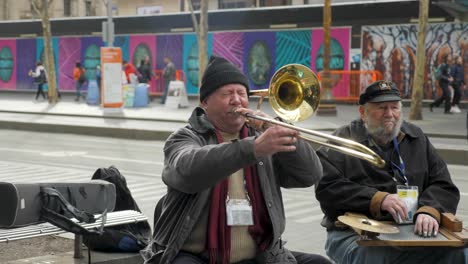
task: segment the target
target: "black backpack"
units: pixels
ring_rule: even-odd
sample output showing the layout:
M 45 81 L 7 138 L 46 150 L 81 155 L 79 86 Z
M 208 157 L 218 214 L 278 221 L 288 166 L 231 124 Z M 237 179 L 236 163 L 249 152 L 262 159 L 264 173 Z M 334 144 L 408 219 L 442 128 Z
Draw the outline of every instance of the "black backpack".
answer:
M 137 252 L 144 248 L 148 245 L 151 234 L 151 228 L 148 221 L 126 224 L 104 228 L 101 236 L 92 236 L 84 237 L 84 242 L 90 249 L 99 251 L 112 252 Z M 114 211 L 131 210 L 142 212 L 133 198 L 129 189 L 128 189 L 125 177 L 113 165 L 108 168 L 98 168 L 92 177 L 92 179 L 99 179 L 113 183 L 116 189 L 116 202 Z
M 43 69 L 41 69 L 39 75 L 34 78 L 34 82 L 37 83 L 44 84 L 42 83 L 47 83 L 47 79 L 46 77 L 45 70 Z
M 86 77 L 85 72 L 83 68 L 80 68 L 80 75 L 78 81 L 79 83 L 84 84 L 82 83 L 86 82 Z

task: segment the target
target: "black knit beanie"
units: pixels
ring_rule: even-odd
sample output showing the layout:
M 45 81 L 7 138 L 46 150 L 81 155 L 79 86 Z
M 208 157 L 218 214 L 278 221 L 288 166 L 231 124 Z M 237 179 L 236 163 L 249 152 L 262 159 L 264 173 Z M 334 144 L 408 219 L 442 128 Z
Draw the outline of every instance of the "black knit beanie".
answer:
M 200 102 L 201 102 L 217 89 L 224 85 L 233 83 L 237 83 L 241 84 L 245 86 L 248 94 L 249 90 L 248 81 L 245 75 L 234 65 L 230 62 L 223 58 L 214 56 L 211 56 L 208 64 L 204 72 L 202 79 L 200 90 Z

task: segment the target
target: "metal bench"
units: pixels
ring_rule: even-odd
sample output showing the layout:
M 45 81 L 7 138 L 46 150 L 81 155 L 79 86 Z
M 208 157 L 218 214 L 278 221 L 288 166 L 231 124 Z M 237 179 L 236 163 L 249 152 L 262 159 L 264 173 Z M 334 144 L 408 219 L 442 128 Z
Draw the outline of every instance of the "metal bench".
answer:
M 47 222 L 15 228 L 0 228 L 0 243 L 43 236 L 64 234 L 68 232 Z M 106 227 L 139 222 L 148 220 L 148 218 L 140 212 L 131 210 L 125 210 L 123 211 L 119 211 L 107 213 L 107 218 L 104 226 Z M 82 258 L 82 253 L 81 246 L 82 238 L 80 235 L 75 235 L 74 258 Z M 100 227 L 102 223 L 101 215 L 95 215 L 97 219 L 95 223 L 77 223 L 88 230 Z M 78 222 L 75 218 L 71 220 Z

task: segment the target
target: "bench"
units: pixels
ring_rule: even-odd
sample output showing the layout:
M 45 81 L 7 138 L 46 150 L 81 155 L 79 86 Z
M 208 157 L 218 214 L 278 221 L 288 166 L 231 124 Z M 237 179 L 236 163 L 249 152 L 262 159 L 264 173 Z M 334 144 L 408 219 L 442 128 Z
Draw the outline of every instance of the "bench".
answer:
M 35 224 L 22 227 L 12 228 L 0 228 L 0 243 L 31 238 L 43 236 L 64 234 L 68 232 L 47 222 Z M 140 212 L 131 210 L 125 210 L 123 211 L 119 211 L 107 213 L 107 218 L 104 227 L 107 227 L 139 222 L 148 220 L 148 218 Z M 95 228 L 99 228 L 103 222 L 100 214 L 95 215 L 97 219 L 95 223 L 80 223 L 75 219 L 71 219 L 83 227 L 89 230 Z M 82 240 L 81 235 L 75 235 L 74 258 L 83 258 L 81 246 Z

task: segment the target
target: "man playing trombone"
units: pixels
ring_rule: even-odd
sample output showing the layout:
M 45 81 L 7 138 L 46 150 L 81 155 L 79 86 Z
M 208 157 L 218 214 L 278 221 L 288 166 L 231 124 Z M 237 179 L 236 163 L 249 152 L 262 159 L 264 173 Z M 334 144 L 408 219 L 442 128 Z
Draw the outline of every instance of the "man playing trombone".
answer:
M 465 263 L 464 249 L 454 248 L 403 248 L 381 247 L 359 247 L 356 242 L 360 238 L 356 232 L 337 223 L 337 218 L 347 212 L 358 213 L 377 220 L 393 220 L 398 223 L 414 223 L 414 233 L 424 237 L 436 236 L 438 232 L 442 213 L 449 212 L 455 214 L 460 196 L 459 190 L 453 183 L 446 165 L 421 129 L 414 125 L 403 121 L 401 100 L 398 88 L 392 82 L 378 81 L 368 86 L 359 98 L 359 108 L 360 118 L 338 129 L 334 135 L 351 139 L 368 147 L 379 154 L 385 161 L 385 167 L 379 168 L 359 159 L 325 148 L 319 149 L 318 154 L 323 166 L 323 177 L 316 187 L 316 196 L 325 215 L 322 225 L 327 228 L 326 252 L 331 259 L 338 263 Z
M 247 79 L 239 69 L 223 58 L 212 57 L 204 73 L 200 90 L 200 98 L 201 106 L 194 110 L 187 126 L 178 130 L 167 139 L 164 149 L 165 159 L 162 179 L 168 187 L 167 193 L 161 200 L 156 213 L 153 240 L 147 249 L 142 253 L 147 263 L 331 263 L 322 256 L 289 251 L 283 247 L 281 236 L 285 227 L 285 215 L 280 187 L 288 188 L 313 186 L 322 176 L 322 168 L 319 160 L 311 146 L 298 137 L 298 132 L 288 128 L 272 125 L 266 126 L 260 121 L 253 121 L 246 123 L 245 113 L 254 113 L 248 106 L 249 85 Z M 268 116 L 257 110 L 256 115 Z

